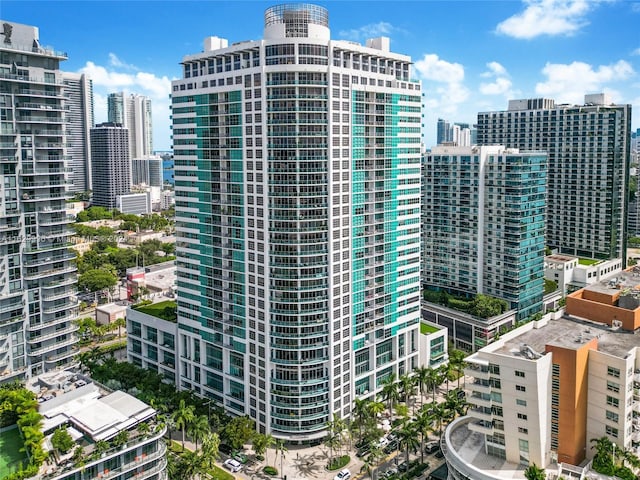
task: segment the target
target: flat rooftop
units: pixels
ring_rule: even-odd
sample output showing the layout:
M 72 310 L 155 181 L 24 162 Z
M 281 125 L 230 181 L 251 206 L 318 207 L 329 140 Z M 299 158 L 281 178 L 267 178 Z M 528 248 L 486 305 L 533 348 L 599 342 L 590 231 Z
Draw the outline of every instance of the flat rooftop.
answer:
M 69 425 L 80 434 L 95 442 L 112 438 L 121 430 L 130 428 L 154 416 L 156 411 L 148 405 L 127 393 L 120 391 L 111 392 L 99 386 L 88 377 L 72 371 L 60 371 L 38 377 L 29 383 L 28 388 L 36 392 L 39 405 L 39 412 L 43 417 L 43 431 L 49 431 L 61 425 Z
M 550 260 L 560 262 L 568 262 L 577 259 L 578 257 L 560 254 L 553 254 L 545 257 L 545 260 Z
M 570 349 L 579 348 L 595 337 L 598 341 L 598 350 L 619 357 L 624 357 L 631 349 L 640 345 L 640 334 L 613 328 L 606 325 L 574 317 L 566 316 L 556 320 L 550 320 L 548 324 L 538 329 L 534 328 L 512 339 L 506 341 L 504 345 L 494 351 L 496 353 L 518 357 L 531 358 L 522 347 L 524 343 L 534 352 L 544 355 L 546 345 L 548 344 Z
M 619 291 L 628 290 L 632 290 L 640 286 L 640 266 L 635 266 L 632 270 L 619 272 L 599 282 L 585 286 L 585 290 L 612 295 Z

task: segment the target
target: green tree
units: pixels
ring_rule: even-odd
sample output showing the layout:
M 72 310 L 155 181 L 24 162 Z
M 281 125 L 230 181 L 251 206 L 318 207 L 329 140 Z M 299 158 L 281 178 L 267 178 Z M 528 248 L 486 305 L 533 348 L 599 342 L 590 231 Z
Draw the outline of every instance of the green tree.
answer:
M 471 313 L 477 317 L 488 318 L 498 315 L 507 311 L 508 309 L 508 305 L 506 301 L 482 294 L 477 294 L 474 298 L 471 308 Z
M 389 418 L 392 415 L 395 402 L 399 401 L 400 397 L 398 385 L 396 382 L 396 376 L 392 373 L 386 377 L 382 383 L 382 388 L 381 395 L 384 400 L 387 404 L 389 411 Z
M 114 326 L 118 328 L 118 337 L 121 338 L 121 330 L 122 328 L 126 328 L 126 322 L 125 318 L 119 317 L 121 318 L 117 318 L 113 323 Z
M 427 382 L 427 386 L 432 392 L 432 401 L 435 402 L 436 389 L 441 383 L 443 379 L 440 370 L 432 368 L 428 368 Z
M 175 424 L 177 428 L 181 429 L 182 433 L 182 446 L 184 451 L 185 434 L 187 427 L 194 421 L 195 417 L 195 407 L 192 405 L 187 405 L 184 399 L 181 399 L 177 408 L 173 415 Z
M 409 454 L 410 450 L 415 450 L 419 446 L 419 442 L 417 436 L 417 431 L 415 425 L 411 422 L 405 422 L 398 431 L 398 439 L 400 447 L 405 449 L 405 459 L 408 465 L 409 463 Z
M 188 427 L 188 431 L 189 435 L 195 442 L 195 447 L 197 451 L 198 448 L 199 440 L 203 440 L 206 435 L 211 432 L 207 416 L 205 415 L 197 415 Z
M 277 439 L 275 443 L 276 457 L 277 459 L 277 455 L 279 451 L 280 457 L 280 471 L 282 474 L 283 470 L 283 461 L 285 457 L 285 454 L 288 450 L 283 439 Z
M 52 446 L 63 454 L 69 451 L 75 444 L 74 440 L 64 427 L 60 427 L 55 430 L 51 438 L 51 442 Z
M 106 269 L 100 268 L 88 270 L 78 277 L 78 287 L 80 291 L 95 292 L 112 288 L 117 284 L 118 278 L 111 272 Z
M 452 349 L 449 353 L 449 363 L 451 366 L 451 370 L 456 374 L 458 382 L 456 387 L 460 388 L 460 378 L 465 376 L 464 375 L 465 358 L 466 356 L 463 351 L 456 349 Z
M 422 401 L 424 401 L 424 393 L 427 388 L 429 375 L 429 368 L 425 366 L 419 366 L 414 369 L 414 377 L 420 392 Z
M 201 457 L 203 465 L 206 469 L 211 470 L 215 464 L 219 456 L 219 451 L 220 439 L 217 433 L 208 432 L 203 438 L 202 443 Z
M 524 473 L 526 480 L 546 480 L 546 474 L 545 470 L 539 467 L 535 463 L 531 463 L 525 470 Z
M 230 445 L 233 449 L 238 450 L 253 437 L 255 431 L 254 422 L 247 416 L 243 416 L 241 417 L 235 417 L 228 422 L 223 428 L 221 434 L 223 440 Z
M 410 399 L 415 393 L 416 382 L 412 375 L 407 373 L 400 376 L 399 381 L 399 386 L 402 393 L 402 397 L 404 402 L 408 405 Z
M 432 414 L 429 413 L 428 409 L 423 407 L 419 410 L 414 423 L 417 432 L 420 436 L 421 454 L 421 463 L 424 463 L 424 451 L 425 439 L 428 438 L 428 434 L 433 431 L 434 418 Z

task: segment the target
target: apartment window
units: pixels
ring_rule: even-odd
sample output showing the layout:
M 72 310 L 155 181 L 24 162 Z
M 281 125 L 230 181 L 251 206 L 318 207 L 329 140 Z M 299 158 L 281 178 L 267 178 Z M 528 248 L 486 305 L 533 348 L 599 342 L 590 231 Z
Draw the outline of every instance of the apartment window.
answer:
M 619 399 L 611 396 L 607 396 L 607 405 L 612 406 L 618 408 L 619 406 Z
M 526 400 L 518 399 L 516 399 L 516 403 L 518 406 L 522 406 L 526 407 L 527 405 L 527 404 Z
M 612 437 L 617 438 L 618 436 L 618 429 L 607 425 L 606 428 L 606 434 Z
M 522 385 L 516 385 L 516 390 L 522 392 L 526 392 L 526 387 Z
M 609 367 L 611 366 L 607 367 L 607 374 L 616 378 L 619 378 L 620 376 L 620 369 L 613 367 Z
M 525 372 L 521 371 L 517 371 L 516 369 L 515 374 L 515 376 L 518 377 L 524 378 L 525 376 Z
M 528 434 L 528 429 L 524 427 L 518 427 L 518 431 L 519 433 Z
M 527 418 L 528 418 L 526 414 L 521 413 L 517 413 L 517 418 L 523 420 L 527 420 Z
M 614 382 L 608 381 L 607 382 L 607 390 L 611 391 L 615 393 L 619 393 L 619 384 Z
M 607 410 L 606 413 L 606 419 L 617 423 L 619 420 L 619 414 Z

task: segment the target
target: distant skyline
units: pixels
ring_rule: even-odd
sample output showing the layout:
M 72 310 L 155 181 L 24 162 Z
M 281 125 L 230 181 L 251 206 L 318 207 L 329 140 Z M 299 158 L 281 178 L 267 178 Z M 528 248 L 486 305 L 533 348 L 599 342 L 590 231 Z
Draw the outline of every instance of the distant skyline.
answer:
M 508 99 L 541 97 L 552 98 L 559 103 L 582 103 L 585 93 L 608 92 L 616 103 L 633 104 L 633 131 L 640 126 L 640 3 L 618 0 L 527 0 L 518 1 L 329 1 L 313 2 L 328 8 L 332 38 L 364 42 L 368 37 L 390 36 L 392 51 L 412 56 L 415 77 L 423 81 L 425 147 L 435 145 L 437 117 L 457 122 L 476 123 L 476 112 L 507 109 Z M 279 1 L 57 1 L 3 0 L 0 14 L 3 20 L 39 27 L 41 44 L 66 52 L 70 58 L 60 66 L 65 71 L 88 73 L 94 85 L 96 123 L 107 120 L 107 94 L 120 91 L 146 95 L 152 99 L 155 150 L 168 150 L 170 146 L 170 80 L 181 77 L 180 62 L 184 56 L 202 51 L 203 38 L 217 35 L 233 42 L 262 38 L 264 10 Z

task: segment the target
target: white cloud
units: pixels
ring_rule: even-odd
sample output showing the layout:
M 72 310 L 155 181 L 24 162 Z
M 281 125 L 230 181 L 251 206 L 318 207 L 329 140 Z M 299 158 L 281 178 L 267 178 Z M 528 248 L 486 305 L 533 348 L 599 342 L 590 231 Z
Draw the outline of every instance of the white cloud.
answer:
M 512 82 L 506 69 L 499 63 L 494 61 L 486 64 L 486 65 L 489 70 L 481 74 L 481 77 L 494 79 L 490 82 L 482 82 L 479 87 L 480 94 L 489 95 L 503 95 L 508 98 L 513 98 Z
M 464 68 L 462 64 L 448 62 L 439 58 L 437 54 L 425 54 L 423 58 L 415 63 L 415 68 L 423 79 L 449 83 L 461 83 L 464 79 Z
M 129 64 L 126 63 L 119 59 L 117 55 L 113 53 L 109 53 L 109 62 L 111 66 L 118 68 L 122 68 L 136 71 L 139 70 L 135 65 Z
M 587 14 L 598 5 L 599 0 L 524 0 L 525 10 L 499 23 L 496 28 L 496 32 L 519 39 L 531 39 L 541 35 L 572 35 L 589 23 L 586 19 Z
M 381 22 L 364 25 L 356 29 L 345 30 L 339 31 L 339 36 L 342 38 L 358 41 L 383 36 L 389 36 L 393 33 L 406 33 L 406 31 L 387 22 L 381 21 Z
M 640 47 L 638 47 L 638 48 L 632 51 L 631 55 L 636 56 L 640 55 Z
M 435 118 L 440 117 L 461 121 L 461 119 L 451 118 L 459 114 L 459 108 L 466 102 L 470 95 L 470 91 L 464 84 L 464 67 L 461 63 L 449 62 L 434 54 L 426 54 L 415 63 L 415 70 L 423 81 L 424 98 L 428 123 L 432 120 L 435 125 Z
M 118 57 L 114 54 L 110 54 L 110 67 L 100 66 L 89 60 L 79 71 L 87 74 L 93 83 L 94 91 L 94 107 L 96 122 L 107 121 L 107 94 L 122 91 L 148 96 L 152 102 L 152 112 L 154 143 L 154 150 L 166 150 L 171 143 L 170 136 L 170 111 L 169 107 L 170 103 L 169 95 L 171 90 L 171 80 L 166 76 L 158 76 L 154 73 L 138 71 L 134 73 L 126 73 L 118 71 L 115 64 L 119 62 Z M 131 65 L 122 64 L 119 68 L 127 68 L 131 69 Z
M 614 94 L 608 84 L 628 79 L 636 73 L 628 62 L 621 60 L 613 64 L 595 67 L 583 62 L 574 62 L 570 64 L 555 64 L 547 63 L 541 72 L 546 76 L 546 81 L 537 83 L 535 89 L 537 94 L 550 97 L 564 103 L 582 103 L 585 93 L 596 93 L 604 91 Z

